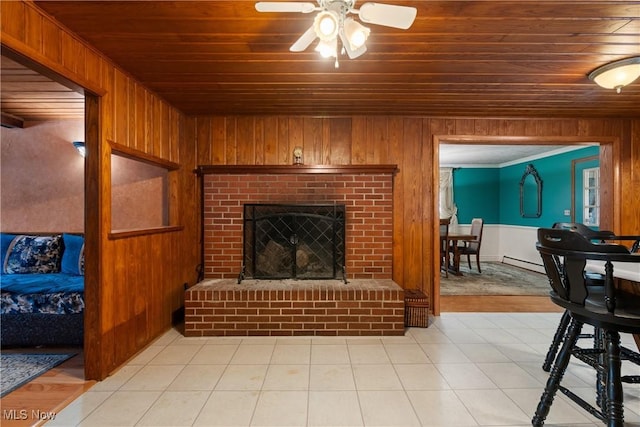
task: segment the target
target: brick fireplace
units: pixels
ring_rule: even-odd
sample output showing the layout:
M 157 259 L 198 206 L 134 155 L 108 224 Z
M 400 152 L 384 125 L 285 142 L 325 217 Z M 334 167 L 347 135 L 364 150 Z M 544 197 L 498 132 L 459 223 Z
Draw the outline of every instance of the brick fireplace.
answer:
M 400 335 L 404 333 L 404 305 L 402 289 L 392 281 L 393 231 L 393 176 L 396 170 L 395 165 L 347 165 L 343 166 L 200 166 L 198 171 L 202 184 L 203 271 L 205 279 L 185 292 L 185 335 L 190 336 L 229 335 Z M 243 211 L 246 204 L 276 204 L 337 204 L 345 206 L 345 273 L 348 283 L 338 280 L 239 281 L 243 266 Z

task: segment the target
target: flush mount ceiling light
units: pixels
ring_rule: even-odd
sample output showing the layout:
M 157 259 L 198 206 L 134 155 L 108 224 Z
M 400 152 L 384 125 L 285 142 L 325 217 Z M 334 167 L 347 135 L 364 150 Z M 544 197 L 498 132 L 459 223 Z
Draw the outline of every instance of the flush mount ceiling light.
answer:
M 593 81 L 601 87 L 609 89 L 615 89 L 617 93 L 620 93 L 622 88 L 628 85 L 640 77 L 640 57 L 633 57 L 606 64 L 594 70 L 588 75 L 589 79 Z
M 371 30 L 347 15 L 351 14 L 358 15 L 361 22 L 403 29 L 407 29 L 413 24 L 418 10 L 412 7 L 373 3 L 364 3 L 359 9 L 355 9 L 355 0 L 317 0 L 318 5 L 308 2 L 258 2 L 255 6 L 258 12 L 295 12 L 304 13 L 319 12 L 314 19 L 313 25 L 290 47 L 290 51 L 299 52 L 306 50 L 315 40 L 320 39 L 315 49 L 324 57 L 334 57 L 336 69 L 339 65 L 338 60 L 338 40 L 342 46 L 341 53 L 346 53 L 350 59 L 354 59 L 366 52 L 366 43 Z

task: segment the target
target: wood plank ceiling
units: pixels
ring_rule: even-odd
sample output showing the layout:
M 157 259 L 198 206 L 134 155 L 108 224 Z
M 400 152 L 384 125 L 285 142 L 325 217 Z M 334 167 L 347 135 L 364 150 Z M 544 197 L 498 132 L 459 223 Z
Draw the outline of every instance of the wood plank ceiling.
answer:
M 78 119 L 84 118 L 84 95 L 49 78 L 5 56 L 0 56 L 0 75 L 1 79 L 0 94 L 0 103 L 2 114 L 2 125 L 9 127 L 22 127 L 25 121 L 40 121 L 50 119 L 65 119 L 69 118 Z
M 315 13 L 257 13 L 253 0 L 209 1 L 35 1 L 38 5 L 173 105 L 189 115 L 222 114 L 351 115 L 389 114 L 441 116 L 515 117 L 640 117 L 640 79 L 619 93 L 600 88 L 586 77 L 591 70 L 611 61 L 640 55 L 640 1 L 520 0 L 435 0 L 431 1 L 393 0 L 379 2 L 417 7 L 417 19 L 407 31 L 372 24 L 367 53 L 354 60 L 341 56 L 337 70 L 332 60 L 322 59 L 312 46 L 298 54 L 288 49 L 312 23 Z

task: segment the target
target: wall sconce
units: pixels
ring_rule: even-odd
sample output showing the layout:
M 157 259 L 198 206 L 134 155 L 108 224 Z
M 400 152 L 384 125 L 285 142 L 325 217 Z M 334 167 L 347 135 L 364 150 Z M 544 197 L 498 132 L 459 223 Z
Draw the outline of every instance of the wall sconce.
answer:
M 77 150 L 82 157 L 86 157 L 86 147 L 84 142 L 82 141 L 75 141 L 74 140 L 73 145 Z
M 602 66 L 589 73 L 588 78 L 600 86 L 607 89 L 615 89 L 617 93 L 621 92 L 622 87 L 629 85 L 640 76 L 640 57 L 633 57 L 609 63 Z

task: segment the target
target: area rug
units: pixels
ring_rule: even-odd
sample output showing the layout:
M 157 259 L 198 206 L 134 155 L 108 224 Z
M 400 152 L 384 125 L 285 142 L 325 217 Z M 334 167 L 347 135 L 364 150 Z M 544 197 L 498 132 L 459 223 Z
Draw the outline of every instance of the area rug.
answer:
M 30 381 L 75 355 L 75 353 L 43 354 L 35 353 L 27 354 L 23 353 L 2 353 L 0 356 L 0 398 L 26 383 Z
M 478 273 L 474 261 L 472 270 L 465 263 L 460 269 L 464 276 L 456 276 L 450 273 L 448 279 L 441 274 L 440 295 L 510 295 L 533 296 L 549 296 L 550 286 L 546 275 L 541 273 L 498 262 L 481 262 L 482 273 Z

